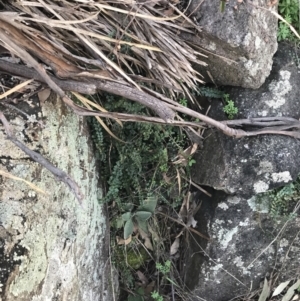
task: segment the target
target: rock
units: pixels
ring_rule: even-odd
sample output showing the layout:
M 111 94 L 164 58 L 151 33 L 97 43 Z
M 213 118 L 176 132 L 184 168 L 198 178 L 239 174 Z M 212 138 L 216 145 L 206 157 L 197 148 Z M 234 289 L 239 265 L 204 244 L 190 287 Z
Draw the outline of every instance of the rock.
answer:
M 67 108 L 57 96 L 51 95 L 49 99 L 37 106 L 39 100 L 35 99 L 19 104 L 18 108 L 27 113 L 33 121 L 28 122 L 24 116 L 15 111 L 8 110 L 4 112 L 11 124 L 19 140 L 26 144 L 29 148 L 42 154 L 56 166 L 70 175 L 79 185 L 84 196 L 82 208 L 67 186 L 58 180 L 47 170 L 32 160 L 6 138 L 2 124 L 0 124 L 0 169 L 34 184 L 47 193 L 46 195 L 37 192 L 25 183 L 5 176 L 0 176 L 0 275 L 1 287 L 0 300 L 14 301 L 80 300 L 113 300 L 112 285 L 117 289 L 117 281 L 110 278 L 111 272 L 108 257 L 109 236 L 107 234 L 107 221 L 103 207 L 99 202 L 102 192 L 99 185 L 95 158 L 86 123 Z M 38 114 L 38 119 L 33 113 Z
M 257 0 L 239 3 L 235 0 L 226 1 L 225 12 L 220 12 L 220 0 L 203 1 L 201 0 L 193 0 L 188 10 L 191 18 L 198 24 L 201 29 L 201 33 L 197 34 L 182 34 L 183 38 L 199 46 L 199 51 L 205 55 L 207 55 L 207 59 L 202 60 L 208 64 L 207 69 L 199 65 L 199 70 L 207 82 L 211 82 L 211 76 L 216 85 L 229 85 L 257 89 L 262 85 L 270 73 L 272 66 L 272 58 L 277 49 L 277 26 L 278 20 L 269 10 L 276 11 L 276 5 L 273 7 L 268 7 L 267 1 L 261 0 Z M 208 75 L 207 71 L 212 75 Z
M 251 199 L 247 200 L 238 196 L 227 196 L 224 192 L 208 190 L 212 193 L 212 198 L 202 195 L 197 197 L 203 203 L 195 218 L 202 225 L 197 230 L 211 238 L 210 242 L 195 235 L 190 240 L 189 249 L 187 247 L 185 276 L 186 282 L 194 297 L 192 300 L 221 301 L 228 301 L 238 297 L 247 296 L 258 290 L 265 277 L 269 280 L 272 272 L 274 277 L 279 276 L 278 281 L 284 281 L 289 280 L 299 273 L 300 251 L 300 242 L 299 235 L 300 219 L 299 215 L 294 218 L 283 228 L 285 223 L 287 219 L 282 217 L 272 218 Z M 285 231 L 280 232 L 282 227 Z
M 300 171 L 299 153 L 300 149 L 300 141 L 288 137 L 276 135 L 265 135 L 240 139 L 233 139 L 213 130 L 208 130 L 203 148 L 195 157 L 196 163 L 192 171 L 192 179 L 198 184 L 208 185 L 220 191 L 207 187 L 213 195 L 211 199 L 204 195 L 198 196 L 202 203 L 201 208 L 195 217 L 199 224 L 198 231 L 211 238 L 211 242 L 195 236 L 191 241 L 186 258 L 186 282 L 195 295 L 209 301 L 227 301 L 241 295 L 246 295 L 258 289 L 262 280 L 272 272 L 285 280 L 291 279 L 291 271 L 299 271 L 300 253 L 300 240 L 298 236 L 300 221 L 299 214 L 289 220 L 281 216 L 275 218 L 270 215 L 270 205 L 260 201 L 257 196 L 260 193 L 287 184 L 296 178 Z M 300 119 L 300 106 L 299 69 L 292 54 L 294 50 L 287 45 L 281 45 L 274 59 L 274 65 L 271 75 L 259 90 L 251 90 L 240 88 L 226 88 L 239 110 L 238 118 L 244 118 L 266 116 L 287 116 Z M 220 102 L 213 101 L 210 116 L 220 120 L 226 118 Z
M 247 198 L 255 194 L 286 184 L 295 179 L 300 171 L 299 153 L 300 149 L 300 141 L 286 136 L 276 135 L 263 135 L 238 139 L 231 138 L 215 130 L 209 130 L 204 143 L 204 147 L 195 157 L 196 163 L 192 169 L 193 179 L 196 183 L 213 187 L 217 190 L 222 190 L 230 194 L 239 194 Z M 284 116 L 300 119 L 300 90 L 299 85 L 300 77 L 299 70 L 294 61 L 293 49 L 286 45 L 282 45 L 274 59 L 274 67 L 272 73 L 263 86 L 257 90 L 238 88 L 230 88 L 226 89 L 239 111 L 237 119 L 256 117 L 265 117 Z M 225 120 L 226 118 L 221 101 L 214 100 L 211 104 L 210 117 L 220 120 Z

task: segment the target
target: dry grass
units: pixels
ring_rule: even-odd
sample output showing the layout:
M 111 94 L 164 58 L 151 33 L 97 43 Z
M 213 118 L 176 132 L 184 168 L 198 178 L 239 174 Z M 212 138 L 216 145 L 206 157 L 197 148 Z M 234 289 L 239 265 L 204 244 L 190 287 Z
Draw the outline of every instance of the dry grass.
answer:
M 200 30 L 181 10 L 180 3 L 175 1 L 128 1 L 89 1 L 85 0 L 69 1 L 35 0 L 31 1 L 18 1 L 2 4 L 0 15 L 0 45 L 12 54 L 10 61 L 0 59 L 0 69 L 15 75 L 38 80 L 47 84 L 70 107 L 79 115 L 106 117 L 115 119 L 141 121 L 135 115 L 125 118 L 104 112 L 94 111 L 76 105 L 64 91 L 71 91 L 90 95 L 102 91 L 112 93 L 137 102 L 148 107 L 160 117 L 158 122 L 177 125 L 179 113 L 198 119 L 230 136 L 238 138 L 266 134 L 281 134 L 300 139 L 299 133 L 290 129 L 299 127 L 299 121 L 287 120 L 284 127 L 271 127 L 265 122 L 266 128 L 258 131 L 247 132 L 229 127 L 226 123 L 217 121 L 183 106 L 171 99 L 177 97 L 177 92 L 184 93 L 186 97 L 192 99 L 189 91 L 196 89 L 197 83 L 201 82 L 201 77 L 194 68 L 193 63 L 202 64 L 201 54 L 195 51 L 187 42 L 180 38 L 180 33 L 185 32 L 196 34 Z M 25 64 L 16 63 L 13 56 L 20 58 Z M 203 124 L 184 124 L 187 126 L 202 127 Z
M 197 82 L 201 82 L 200 76 L 192 66 L 192 63 L 204 64 L 199 59 L 200 54 L 195 51 L 185 42 L 178 37 L 179 32 L 195 32 L 199 30 L 177 7 L 175 2 L 145 1 L 85 1 L 81 0 L 73 1 L 63 1 L 38 0 L 34 1 L 19 1 L 4 5 L 5 15 L 27 35 L 31 36 L 34 43 L 41 45 L 38 38 L 49 41 L 54 48 L 44 50 L 53 53 L 56 49 L 56 55 L 63 59 L 66 64 L 70 63 L 76 65 L 80 71 L 89 70 L 96 72 L 102 71 L 102 76 L 114 80 L 124 79 L 138 87 L 134 80 L 136 79 L 151 83 L 160 88 L 163 93 L 167 92 L 174 96 L 174 91 L 184 91 L 188 92 L 188 88 L 195 89 Z M 63 65 L 52 67 L 53 71 L 58 75 L 63 76 Z M 144 78 L 137 78 L 140 74 Z M 38 57 L 42 60 L 46 57 Z

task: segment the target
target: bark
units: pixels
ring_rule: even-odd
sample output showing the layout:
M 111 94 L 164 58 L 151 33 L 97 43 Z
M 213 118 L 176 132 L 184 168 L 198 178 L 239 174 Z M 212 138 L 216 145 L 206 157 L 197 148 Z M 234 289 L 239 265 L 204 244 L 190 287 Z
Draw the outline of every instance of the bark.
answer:
M 84 196 L 81 208 L 73 194 L 64 183 L 60 182 L 46 169 L 31 159 L 8 139 L 0 123 L 0 169 L 30 182 L 44 190 L 47 194 L 38 193 L 25 183 L 5 176 L 0 176 L 0 301 L 58 300 L 113 300 L 112 286 L 117 290 L 117 283 L 110 270 L 107 247 L 109 243 L 107 221 L 103 207 L 99 202 L 102 192 L 99 185 L 95 158 L 85 123 L 82 118 L 76 115 L 57 97 L 53 95 L 45 103 L 39 104 L 36 98 L 20 105 L 21 109 L 29 115 L 35 122 L 25 120 L 12 111 L 3 111 L 14 131 L 15 137 L 33 150 L 41 154 L 58 168 L 65 172 L 78 183 Z

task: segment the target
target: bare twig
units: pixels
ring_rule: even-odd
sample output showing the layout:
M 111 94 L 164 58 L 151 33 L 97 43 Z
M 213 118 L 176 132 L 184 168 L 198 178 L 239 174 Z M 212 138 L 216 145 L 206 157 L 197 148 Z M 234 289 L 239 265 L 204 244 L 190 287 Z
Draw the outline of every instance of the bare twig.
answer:
M 151 108 L 156 112 L 163 116 L 162 119 L 153 119 L 144 117 L 136 118 L 136 116 L 126 117 L 116 113 L 105 113 L 86 110 L 76 105 L 67 97 L 67 103 L 78 115 L 87 116 L 98 116 L 112 118 L 118 118 L 122 120 L 141 122 L 155 122 L 163 124 L 169 124 L 189 126 L 203 126 L 203 123 L 181 123 L 167 118 L 171 116 L 165 113 L 161 108 L 169 107 L 173 119 L 173 112 L 177 111 L 199 119 L 208 125 L 215 127 L 220 130 L 225 134 L 232 137 L 239 138 L 267 134 L 277 134 L 289 136 L 295 138 L 300 139 L 300 131 L 286 131 L 286 129 L 299 128 L 300 122 L 294 118 L 282 117 L 268 117 L 226 121 L 217 121 L 205 115 L 189 109 L 162 95 L 154 91 L 152 92 L 153 96 L 145 92 L 134 89 L 125 84 L 110 81 L 91 79 L 87 81 L 83 78 L 81 82 L 70 79 L 66 80 L 61 80 L 49 75 L 44 71 L 40 73 L 25 66 L 19 65 L 4 61 L 0 59 L 0 70 L 16 75 L 35 79 L 45 83 L 51 82 L 56 92 L 59 87 L 59 95 L 64 95 L 63 98 L 66 102 L 66 97 L 62 90 L 67 91 L 74 91 L 85 94 L 94 94 L 100 91 L 105 91 L 114 94 L 120 95 L 127 98 L 135 100 Z M 230 128 L 229 125 L 234 126 L 251 125 L 260 127 L 264 125 L 264 128 L 250 132 L 239 129 Z M 275 125 L 280 127 L 268 128 Z M 44 75 L 48 76 L 46 80 Z M 42 67 L 39 65 L 38 70 Z M 154 103 L 150 104 L 153 99 Z
M 204 235 L 195 229 L 191 227 L 189 227 L 184 223 L 177 219 L 173 218 L 166 214 L 162 212 L 160 212 L 158 211 L 157 213 L 164 216 L 173 221 L 181 225 L 186 229 L 189 231 L 193 232 L 199 236 L 209 241 L 210 241 L 212 240 L 208 237 Z

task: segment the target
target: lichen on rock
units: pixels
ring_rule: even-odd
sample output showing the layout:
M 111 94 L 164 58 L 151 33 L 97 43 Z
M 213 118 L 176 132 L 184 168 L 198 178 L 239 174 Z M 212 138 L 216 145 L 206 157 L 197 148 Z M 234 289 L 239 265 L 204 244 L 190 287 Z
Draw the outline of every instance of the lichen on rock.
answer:
M 46 102 L 41 104 L 40 111 L 41 118 L 37 118 L 35 122 L 42 122 L 43 126 L 37 134 L 38 138 L 32 141 L 26 131 L 27 123 L 19 117 L 10 116 L 10 122 L 16 132 L 17 137 L 30 148 L 39 152 L 56 166 L 67 173 L 78 184 L 84 195 L 82 208 L 67 186 L 54 177 L 50 172 L 29 158 L 10 142 L 6 138 L 4 131 L 0 127 L 0 141 L 4 143 L 0 151 L 0 168 L 27 181 L 31 182 L 47 193 L 43 195 L 31 189 L 25 183 L 5 177 L 1 178 L 0 195 L 0 220 L 1 224 L 0 239 L 1 243 L 0 278 L 2 291 L 0 295 L 5 301 L 18 300 L 42 300 L 112 300 L 110 281 L 107 277 L 109 270 L 107 246 L 109 242 L 106 232 L 106 217 L 99 199 L 102 197 L 95 160 L 85 121 L 68 109 L 58 96 L 52 95 Z

